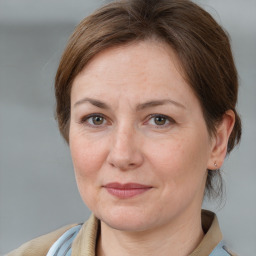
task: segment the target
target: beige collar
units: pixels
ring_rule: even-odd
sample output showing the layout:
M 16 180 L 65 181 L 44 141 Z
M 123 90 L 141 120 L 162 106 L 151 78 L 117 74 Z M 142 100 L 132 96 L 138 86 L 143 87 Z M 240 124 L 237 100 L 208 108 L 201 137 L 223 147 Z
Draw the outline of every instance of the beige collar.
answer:
M 216 215 L 210 211 L 202 210 L 202 224 L 205 235 L 203 239 L 196 249 L 193 252 L 190 256 L 202 256 L 209 255 L 221 240 L 222 236 Z M 92 215 L 89 219 L 83 226 L 74 241 L 72 247 L 72 256 L 78 256 L 76 255 L 87 256 L 95 256 L 95 250 L 96 246 L 97 236 L 99 225 L 99 220 Z
M 205 235 L 203 239 L 196 249 L 188 256 L 202 256 L 209 255 L 222 239 L 222 235 L 216 215 L 212 212 L 206 210 L 202 210 L 202 215 L 201 213 L 202 219 L 202 225 Z

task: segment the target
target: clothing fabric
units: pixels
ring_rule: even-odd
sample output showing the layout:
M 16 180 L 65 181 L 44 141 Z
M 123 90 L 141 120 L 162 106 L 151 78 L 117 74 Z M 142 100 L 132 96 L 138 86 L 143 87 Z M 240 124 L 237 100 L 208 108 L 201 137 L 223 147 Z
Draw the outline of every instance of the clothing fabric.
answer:
M 29 256 L 35 255 L 40 256 L 46 255 L 49 256 L 95 256 L 96 243 L 99 226 L 99 220 L 92 215 L 88 221 L 83 224 L 69 226 L 44 236 L 38 238 L 27 243 L 19 248 L 8 254 L 8 256 L 20 256 L 24 255 Z M 205 235 L 203 239 L 196 249 L 188 256 L 236 256 L 232 253 L 227 251 L 222 240 L 222 236 L 216 215 L 213 212 L 202 210 L 202 225 Z
M 64 233 L 51 247 L 46 256 L 71 256 L 71 249 L 73 241 L 80 230 L 82 225 L 82 224 L 76 226 L 71 228 Z
M 81 225 L 77 225 L 79 226 L 73 227 L 64 233 L 53 245 L 50 249 L 47 255 L 48 256 L 71 256 L 72 245 L 73 241 L 81 228 Z M 211 253 L 209 256 L 230 256 L 230 255 L 225 248 L 223 241 L 221 241 L 215 248 Z

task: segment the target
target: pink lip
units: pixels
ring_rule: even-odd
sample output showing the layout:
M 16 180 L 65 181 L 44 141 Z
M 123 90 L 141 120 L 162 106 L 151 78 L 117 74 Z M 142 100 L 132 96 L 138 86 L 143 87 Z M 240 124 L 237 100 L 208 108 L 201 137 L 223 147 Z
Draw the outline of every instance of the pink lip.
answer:
M 143 193 L 151 189 L 153 187 L 149 186 L 135 183 L 128 183 L 124 184 L 116 183 L 110 183 L 104 186 L 103 186 L 110 194 L 121 199 L 125 199 L 133 197 Z

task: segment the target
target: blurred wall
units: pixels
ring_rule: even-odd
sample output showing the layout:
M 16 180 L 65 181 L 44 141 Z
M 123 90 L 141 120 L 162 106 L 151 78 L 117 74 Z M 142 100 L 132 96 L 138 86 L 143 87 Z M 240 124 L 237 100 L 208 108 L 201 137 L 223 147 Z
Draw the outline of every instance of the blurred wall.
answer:
M 84 221 L 90 215 L 89 211 L 83 204 L 77 191 L 68 149 L 58 132 L 56 123 L 54 119 L 54 109 L 53 80 L 60 56 L 64 48 L 68 38 L 75 26 L 81 19 L 104 2 L 97 0 L 76 1 L 52 0 L 37 1 L 31 0 L 0 0 L 0 255 L 10 251 L 26 241 L 55 229 L 66 224 Z M 233 0 L 202 0 L 198 2 L 216 18 L 219 23 L 224 26 L 231 36 L 233 49 L 241 83 L 238 107 L 243 121 L 243 137 L 240 145 L 227 160 L 224 166 L 224 176 L 226 183 L 227 197 L 225 206 L 221 209 L 206 201 L 205 206 L 217 212 L 226 241 L 234 251 L 243 256 L 256 255 L 256 174 L 254 162 L 256 155 L 256 84 L 256 0 L 247 0 L 243 1 Z

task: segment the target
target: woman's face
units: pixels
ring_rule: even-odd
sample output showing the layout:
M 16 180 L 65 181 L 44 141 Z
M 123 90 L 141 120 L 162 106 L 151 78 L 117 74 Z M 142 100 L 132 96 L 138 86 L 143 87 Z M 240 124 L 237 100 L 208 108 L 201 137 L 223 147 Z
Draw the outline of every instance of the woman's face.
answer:
M 83 200 L 96 216 L 109 226 L 121 230 L 138 231 L 147 230 L 173 224 L 200 213 L 208 167 L 213 164 L 211 159 L 212 145 L 199 102 L 193 92 L 180 73 L 179 62 L 171 48 L 163 43 L 151 41 L 144 41 L 128 45 L 109 49 L 98 54 L 76 78 L 73 84 L 71 95 L 70 148 L 78 187 Z

